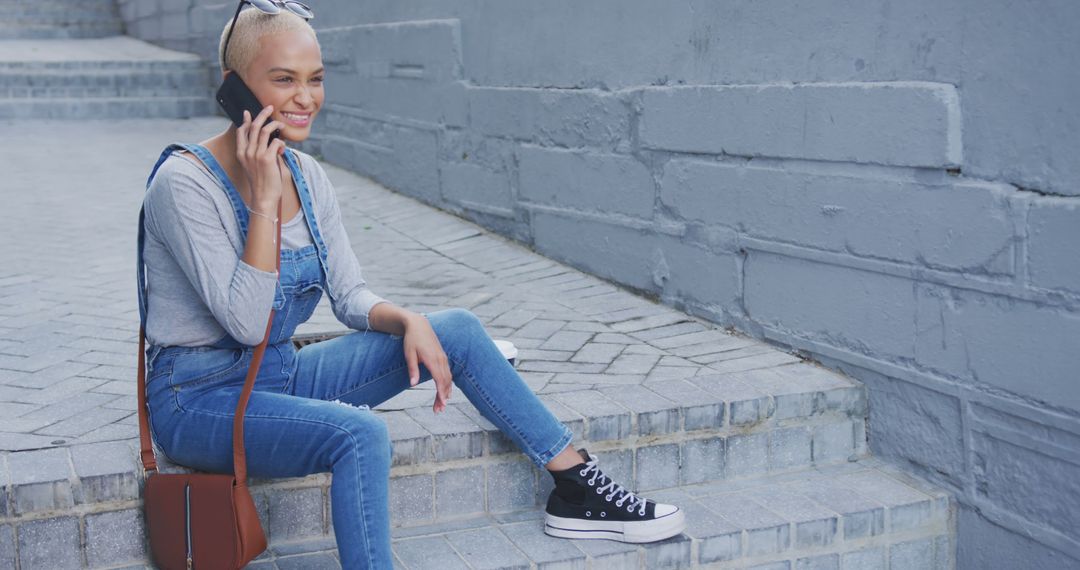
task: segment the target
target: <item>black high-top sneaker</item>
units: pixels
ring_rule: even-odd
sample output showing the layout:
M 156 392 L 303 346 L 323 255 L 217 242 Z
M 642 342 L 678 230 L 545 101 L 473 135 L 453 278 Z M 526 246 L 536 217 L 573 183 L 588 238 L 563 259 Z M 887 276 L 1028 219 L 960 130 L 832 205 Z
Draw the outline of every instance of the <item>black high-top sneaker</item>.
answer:
M 563 471 L 550 471 L 555 480 L 555 488 L 550 495 L 546 507 L 545 534 L 558 537 L 588 539 L 608 539 L 633 543 L 653 542 L 677 535 L 685 529 L 685 514 L 678 507 L 655 502 L 636 495 L 604 475 L 598 466 L 596 457 L 582 448 L 579 452 L 585 462 Z

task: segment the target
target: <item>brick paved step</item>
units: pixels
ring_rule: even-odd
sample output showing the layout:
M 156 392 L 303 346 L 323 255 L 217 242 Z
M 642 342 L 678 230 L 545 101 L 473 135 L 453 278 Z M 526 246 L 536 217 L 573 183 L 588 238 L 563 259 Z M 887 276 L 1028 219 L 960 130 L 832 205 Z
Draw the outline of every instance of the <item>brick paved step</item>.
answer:
M 0 99 L 110 97 L 149 97 L 206 96 L 208 80 L 206 69 L 180 69 L 173 71 L 141 70 L 105 70 L 77 71 L 55 70 L 25 70 L 17 71 L 0 68 Z
M 736 373 L 702 375 L 629 386 L 617 386 L 543 393 L 538 396 L 574 433 L 575 445 L 587 447 L 601 458 L 606 471 L 642 490 L 734 478 L 853 460 L 865 456 L 865 395 L 861 385 L 815 365 L 800 363 Z M 392 477 L 404 487 L 419 484 L 449 494 L 460 483 L 483 502 L 487 493 L 462 482 L 471 476 L 508 477 L 533 473 L 516 491 L 507 508 L 532 507 L 546 496 L 546 480 L 509 441 L 467 401 L 453 402 L 443 414 L 432 415 L 433 384 L 426 381 L 375 408 L 387 423 L 394 445 Z M 0 512 L 25 517 L 120 498 L 136 498 L 137 429 L 134 415 L 112 429 L 113 440 L 0 454 L 7 466 L 0 464 L 0 481 L 10 480 L 11 509 Z M 398 524 L 412 524 L 441 518 L 435 504 L 405 502 Z M 328 485 L 329 474 L 318 474 L 292 483 L 292 487 Z M 157 450 L 159 462 L 166 471 L 183 471 Z M 252 478 L 252 486 L 273 485 L 281 480 Z M 48 430 L 55 435 L 68 430 Z
M 62 119 L 139 118 L 184 118 L 214 114 L 208 70 L 197 56 L 165 49 L 126 36 L 84 40 L 13 40 L 0 42 L 0 118 Z
M 28 1 L 29 7 L 14 13 L 7 13 L 0 17 L 0 23 L 9 26 L 15 27 L 23 25 L 42 25 L 65 26 L 96 25 L 121 22 L 117 11 L 100 8 L 99 9 L 42 5 L 37 5 Z
M 679 505 L 689 516 L 685 533 L 661 542 L 637 545 L 605 540 L 567 540 L 544 535 L 542 507 L 500 513 L 486 513 L 430 524 L 396 528 L 392 530 L 396 569 L 413 570 L 460 568 L 767 568 L 771 569 L 820 568 L 915 570 L 943 570 L 955 567 L 952 537 L 956 510 L 947 494 L 875 460 L 869 460 L 747 478 L 654 490 L 646 496 Z M 340 568 L 330 516 L 297 516 L 273 513 L 264 523 L 270 538 L 270 548 L 247 567 L 252 570 L 316 568 Z M 144 543 L 115 543 L 110 551 L 88 542 L 88 567 L 146 568 L 147 557 Z M 130 510 L 91 517 L 86 526 L 87 540 L 136 521 L 138 512 Z M 53 559 L 76 546 L 73 538 L 59 535 L 64 524 L 73 536 L 78 530 L 73 518 L 54 526 Z M 283 509 L 298 504 L 277 496 L 273 503 Z M 36 527 L 27 534 L 50 532 Z
M 83 10 L 114 11 L 118 10 L 116 0 L 0 0 L 0 7 L 5 13 L 14 14 L 39 10 Z
M 724 482 L 690 485 L 654 491 L 648 496 L 680 505 L 688 514 L 688 529 L 680 536 L 655 543 L 634 545 L 605 540 L 564 540 L 544 535 L 542 508 L 464 518 L 450 522 L 394 529 L 393 536 L 395 567 L 404 570 L 443 570 L 449 568 L 719 568 L 774 568 L 778 569 L 819 568 L 918 570 L 946 570 L 954 567 L 952 535 L 955 508 L 947 494 L 871 458 L 855 463 Z M 296 541 L 275 543 L 248 568 L 262 570 L 277 568 L 339 568 L 332 529 L 327 534 Z
M 31 39 L 11 39 L 0 42 L 0 66 L 28 66 L 46 63 L 83 68 L 102 62 L 107 62 L 111 65 L 127 63 L 148 62 L 182 61 L 197 64 L 202 60 L 193 54 L 163 48 L 128 36 L 117 35 L 100 38 L 39 40 Z
M 171 73 L 188 73 L 202 69 L 202 62 L 198 60 L 92 60 L 50 61 L 52 60 L 6 61 L 0 58 L 0 72 L 10 76 L 7 80 L 14 84 L 19 73 L 25 74 L 29 77 L 49 73 L 66 73 L 76 77 L 87 75 L 111 73 L 148 73 L 152 72 Z M 0 42 L 0 48 L 4 48 L 7 42 Z
M 36 22 L 21 23 L 15 24 L 0 23 L 0 40 L 25 39 L 69 39 L 98 38 L 122 34 L 124 30 L 122 21 L 104 21 L 102 22 L 88 22 L 75 25 L 60 25 Z
M 0 4 L 0 39 L 94 38 L 122 34 L 124 26 L 115 2 L 103 0 L 70 1 L 29 1 L 13 2 L 9 0 L 2 0 Z
M 124 34 L 124 25 L 116 8 L 104 3 L 91 3 L 85 6 L 73 3 L 41 3 L 26 1 L 15 9 L 0 3 L 0 40 L 21 39 L 50 39 L 99 38 Z
M 141 98 L 127 97 L 102 98 L 70 98 L 37 100 L 33 99 L 14 99 L 0 100 L 0 119 L 93 119 L 116 118 L 184 118 L 211 115 L 213 109 L 211 100 L 207 97 L 145 97 Z
M 102 0 L 74 0 L 62 1 L 40 0 L 29 0 L 15 1 L 0 1 L 0 21 L 14 20 L 58 13 L 66 13 L 79 15 L 84 14 L 97 16 L 103 14 L 115 16 L 119 14 L 119 8 L 114 1 Z
M 811 364 L 797 363 L 738 372 L 666 378 L 635 385 L 563 390 L 539 396 L 575 432 L 575 443 L 597 454 L 606 473 L 642 491 L 790 472 L 810 467 L 843 464 L 866 456 L 864 421 L 866 409 L 863 387 L 849 379 Z M 429 411 L 433 393 L 430 381 L 377 407 L 388 424 L 394 443 L 391 495 L 392 525 L 402 528 L 451 521 L 464 515 L 493 514 L 532 509 L 543 504 L 551 487 L 550 477 L 525 459 L 510 442 L 467 402 L 457 402 L 437 417 Z M 109 535 L 139 536 L 139 475 L 134 425 L 127 423 L 132 439 L 8 453 L 0 480 L 10 480 L 0 525 L 20 529 L 69 528 L 110 528 Z M 251 484 L 266 525 L 282 525 L 291 534 L 317 518 L 320 527 L 327 519 L 330 475 L 325 473 L 297 479 L 251 479 Z M 187 469 L 170 463 L 159 450 L 158 458 L 164 472 L 179 472 Z M 96 537 L 86 533 L 78 543 L 92 550 Z M 540 363 L 522 359 L 521 368 Z M 60 541 L 67 531 L 55 530 Z
M 691 567 L 742 568 L 760 565 L 764 568 L 885 568 L 888 560 L 891 570 L 928 570 L 952 568 L 952 506 L 947 494 L 871 460 L 855 463 L 726 481 L 676 487 L 648 493 L 648 497 L 680 505 L 688 513 L 688 528 L 682 535 L 657 543 L 634 545 L 605 540 L 568 540 L 549 537 L 543 533 L 543 513 L 540 508 L 395 530 L 394 548 L 400 568 L 411 570 L 469 567 L 565 567 L 658 568 Z

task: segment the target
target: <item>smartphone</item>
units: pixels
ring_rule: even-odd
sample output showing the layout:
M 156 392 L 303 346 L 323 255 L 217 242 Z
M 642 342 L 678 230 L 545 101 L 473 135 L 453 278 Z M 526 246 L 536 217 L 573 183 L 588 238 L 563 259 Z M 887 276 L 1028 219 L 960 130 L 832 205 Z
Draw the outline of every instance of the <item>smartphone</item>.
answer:
M 228 72 L 216 95 L 216 100 L 238 128 L 244 123 L 243 110 L 249 111 L 252 122 L 264 108 L 253 93 L 236 72 Z M 280 136 L 280 129 L 275 129 L 268 139 L 272 141 Z

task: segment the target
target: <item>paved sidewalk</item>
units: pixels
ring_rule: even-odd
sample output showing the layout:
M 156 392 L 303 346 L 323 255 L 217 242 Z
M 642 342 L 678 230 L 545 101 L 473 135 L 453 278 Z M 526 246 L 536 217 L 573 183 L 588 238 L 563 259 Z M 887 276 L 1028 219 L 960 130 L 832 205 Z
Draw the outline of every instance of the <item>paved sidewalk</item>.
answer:
M 0 451 L 17 451 L 137 437 L 135 394 L 138 319 L 134 279 L 135 225 L 147 174 L 162 149 L 171 141 L 199 142 L 224 128 L 224 119 L 211 117 L 185 120 L 0 121 L 0 155 L 7 160 L 2 192 L 6 222 L 0 237 L 0 411 Z M 675 310 L 628 294 L 616 287 L 549 260 L 480 227 L 390 191 L 343 169 L 325 165 L 336 187 L 350 237 L 373 290 L 397 304 L 418 312 L 461 306 L 478 313 L 494 338 L 511 337 L 522 350 L 520 370 L 530 385 L 540 393 L 642 383 L 648 380 L 784 365 L 799 359 L 753 339 L 733 336 Z M 314 317 L 297 332 L 345 331 L 324 299 Z M 430 406 L 428 385 L 383 404 L 383 410 Z

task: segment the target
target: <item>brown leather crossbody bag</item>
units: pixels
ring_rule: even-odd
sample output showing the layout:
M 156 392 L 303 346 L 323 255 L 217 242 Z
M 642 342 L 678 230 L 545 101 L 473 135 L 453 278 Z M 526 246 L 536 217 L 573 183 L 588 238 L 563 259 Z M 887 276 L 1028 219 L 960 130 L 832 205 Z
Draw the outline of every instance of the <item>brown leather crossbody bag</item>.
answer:
M 147 413 L 145 372 L 145 328 L 140 326 L 139 346 L 138 399 L 141 458 L 144 468 L 143 507 L 153 562 L 162 569 L 233 570 L 241 568 L 267 548 L 267 540 L 247 484 L 246 460 L 243 439 L 243 417 L 266 347 L 274 316 L 272 308 L 264 339 L 256 348 L 235 413 L 233 431 L 234 474 L 194 473 L 164 474 L 158 472 L 152 445 Z M 278 252 L 277 267 L 280 272 L 281 226 L 278 222 L 277 235 Z M 280 221 L 282 205 L 279 201 L 277 217 Z

